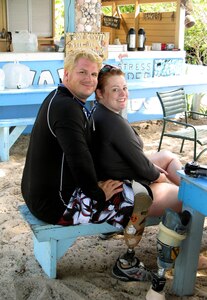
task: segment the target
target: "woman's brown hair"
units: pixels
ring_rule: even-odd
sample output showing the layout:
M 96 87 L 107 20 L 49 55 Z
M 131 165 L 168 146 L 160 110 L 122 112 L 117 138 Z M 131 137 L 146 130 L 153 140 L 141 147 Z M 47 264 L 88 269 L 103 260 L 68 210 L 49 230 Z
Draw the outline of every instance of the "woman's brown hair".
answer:
M 107 81 L 110 77 L 118 75 L 119 76 L 125 76 L 125 73 L 119 68 L 115 66 L 109 65 L 105 65 L 100 71 L 98 75 L 98 82 L 96 90 L 98 89 L 102 92 L 103 92 Z M 96 100 L 99 100 L 97 96 L 97 93 L 96 96 Z

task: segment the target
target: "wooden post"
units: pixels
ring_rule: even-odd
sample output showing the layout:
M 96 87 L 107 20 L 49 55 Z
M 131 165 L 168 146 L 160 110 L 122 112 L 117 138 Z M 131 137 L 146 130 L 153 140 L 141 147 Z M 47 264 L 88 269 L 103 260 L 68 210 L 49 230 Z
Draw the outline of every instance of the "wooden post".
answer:
M 176 23 L 175 40 L 175 47 L 179 48 L 180 50 L 184 50 L 184 38 L 185 28 L 184 24 L 185 16 L 185 10 L 181 5 L 181 0 L 177 0 L 177 4 L 176 19 Z

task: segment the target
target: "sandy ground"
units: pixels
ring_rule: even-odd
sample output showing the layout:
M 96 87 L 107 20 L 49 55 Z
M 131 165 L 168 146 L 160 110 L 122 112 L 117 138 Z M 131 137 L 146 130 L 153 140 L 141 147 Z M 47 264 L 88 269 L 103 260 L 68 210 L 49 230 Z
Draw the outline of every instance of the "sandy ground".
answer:
M 58 264 L 58 279 L 54 280 L 48 279 L 38 264 L 33 254 L 33 246 L 31 232 L 17 210 L 18 205 L 23 203 L 20 188 L 20 184 L 25 157 L 29 139 L 29 136 L 21 136 L 12 148 L 9 162 L 0 162 L 0 230 L 1 234 L 0 245 L 0 299 L 3 300 L 46 300 L 59 299 L 63 300 L 67 299 L 78 300 L 86 299 L 93 300 L 143 300 L 151 283 L 126 283 L 118 281 L 111 276 L 111 269 L 118 256 L 125 251 L 126 247 L 122 237 L 116 238 L 105 241 L 101 240 L 98 236 L 79 238 L 73 246 L 61 259 Z M 136 250 L 136 254 L 149 268 L 156 269 L 156 242 L 157 226 L 146 228 L 142 240 Z M 152 122 L 150 123 L 137 123 L 136 127 L 144 140 L 146 153 L 149 153 L 157 150 L 158 143 L 161 130 L 161 122 Z M 173 295 L 171 291 L 172 281 L 172 276 L 168 273 L 166 288 L 166 299 L 188 299 L 192 300 L 199 299 L 207 299 L 207 270 L 197 272 L 196 286 L 194 296 L 181 298 Z M 166 138 L 164 138 L 163 148 L 169 149 L 178 154 L 183 164 L 192 160 L 192 143 L 186 143 L 183 155 L 179 154 L 179 143 Z M 207 223 L 204 227 L 201 251 L 204 255 L 207 255 Z M 207 164 L 206 154 L 199 162 Z

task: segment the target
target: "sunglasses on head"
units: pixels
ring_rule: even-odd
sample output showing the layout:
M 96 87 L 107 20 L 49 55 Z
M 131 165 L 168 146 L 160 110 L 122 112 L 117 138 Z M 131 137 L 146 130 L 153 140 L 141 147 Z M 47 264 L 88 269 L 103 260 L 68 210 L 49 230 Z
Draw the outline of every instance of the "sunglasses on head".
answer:
M 104 73 L 109 72 L 112 70 L 116 70 L 119 69 L 115 66 L 109 65 L 104 65 L 100 71 L 99 72 L 98 78 L 100 78 Z

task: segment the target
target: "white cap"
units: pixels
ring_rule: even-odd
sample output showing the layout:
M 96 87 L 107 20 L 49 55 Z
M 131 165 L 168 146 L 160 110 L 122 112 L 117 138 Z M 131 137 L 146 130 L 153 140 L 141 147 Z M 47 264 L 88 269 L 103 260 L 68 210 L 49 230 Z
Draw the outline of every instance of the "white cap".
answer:
M 166 293 L 162 292 L 159 293 L 153 290 L 151 286 L 149 290 L 150 291 L 148 291 L 146 296 L 146 300 L 166 300 L 165 295 L 165 294 Z

